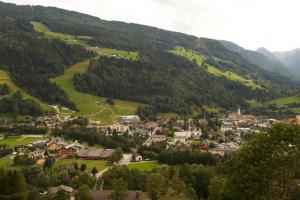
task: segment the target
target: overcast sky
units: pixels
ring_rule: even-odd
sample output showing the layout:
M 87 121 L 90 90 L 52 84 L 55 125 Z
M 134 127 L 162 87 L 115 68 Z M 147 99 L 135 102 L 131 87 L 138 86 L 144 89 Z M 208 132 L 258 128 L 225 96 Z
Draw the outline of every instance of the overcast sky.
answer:
M 232 41 L 248 49 L 255 49 L 262 46 L 274 51 L 289 50 L 296 48 L 300 48 L 300 28 L 299 24 L 300 14 L 300 0 L 3 0 L 6 2 L 21 4 L 26 4 L 52 6 L 73 10 L 97 16 L 103 19 L 138 23 L 190 34 L 198 36 Z

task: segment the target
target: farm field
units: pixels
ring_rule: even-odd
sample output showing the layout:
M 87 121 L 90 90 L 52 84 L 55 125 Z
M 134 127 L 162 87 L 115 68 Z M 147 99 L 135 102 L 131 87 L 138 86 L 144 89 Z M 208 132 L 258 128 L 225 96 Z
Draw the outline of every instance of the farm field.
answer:
M 117 115 L 125 115 L 134 114 L 138 106 L 142 106 L 143 104 L 128 101 L 118 100 L 114 100 L 114 106 L 107 104 L 104 98 L 89 94 L 80 92 L 76 90 L 73 84 L 72 79 L 75 73 L 83 73 L 87 71 L 91 61 L 87 60 L 80 63 L 74 65 L 67 69 L 64 74 L 53 79 L 51 81 L 55 83 L 61 87 L 68 95 L 71 101 L 73 101 L 77 107 L 80 111 L 78 112 L 74 112 L 74 115 L 87 117 L 92 120 L 99 120 L 104 123 L 108 124 L 112 124 L 116 119 Z
M 158 161 L 149 161 L 149 162 L 133 163 L 128 164 L 127 167 L 130 169 L 136 169 L 140 171 L 150 171 L 155 168 L 162 166 L 162 164 L 157 162 Z
M 41 137 L 19 136 L 10 136 L 2 140 L 0 140 L 0 144 L 6 144 L 11 147 L 17 146 L 20 145 L 26 145 L 30 144 L 30 143 L 38 140 L 42 138 Z
M 273 104 L 273 103 L 277 105 L 291 104 L 296 103 L 300 103 L 300 96 L 292 96 L 288 97 L 280 98 L 268 101 L 267 104 Z
M 233 81 L 237 81 L 242 83 L 246 86 L 251 88 L 252 89 L 261 89 L 263 88 L 259 85 L 258 85 L 251 80 L 248 80 L 244 78 L 233 72 L 227 71 L 222 71 L 215 67 L 210 65 L 206 65 L 207 67 L 207 72 L 215 76 L 220 77 L 224 76 L 226 78 Z M 173 50 L 167 51 L 174 54 L 180 56 L 184 57 L 193 62 L 195 61 L 199 66 L 202 66 L 204 63 L 206 58 L 205 57 L 205 56 L 198 53 L 194 51 L 185 49 L 186 48 L 180 47 L 175 47 L 175 49 Z
M 39 103 L 44 110 L 53 110 L 50 106 L 44 103 L 38 99 L 33 97 L 23 90 L 14 84 L 10 77 L 8 72 L 5 71 L 0 69 L 0 84 L 7 84 L 9 86 L 10 90 L 10 95 L 11 95 L 17 91 L 21 91 L 22 95 L 23 95 L 24 99 L 32 99 Z
M 73 44 L 85 46 L 88 46 L 88 40 L 92 38 L 88 36 L 75 36 L 67 34 L 57 33 L 58 32 L 53 32 L 45 25 L 41 23 L 37 22 L 31 22 L 35 31 L 41 33 L 43 33 L 46 38 L 53 39 L 59 39 L 64 41 L 69 44 Z
M 69 159 L 57 159 L 54 166 L 57 167 L 59 167 L 59 165 L 67 164 L 71 164 L 75 162 L 77 162 L 78 166 L 80 167 L 81 164 L 86 164 L 87 166 L 86 170 L 91 171 L 92 168 L 95 167 L 100 171 L 108 167 L 108 165 L 106 161 L 102 160 L 91 160 Z

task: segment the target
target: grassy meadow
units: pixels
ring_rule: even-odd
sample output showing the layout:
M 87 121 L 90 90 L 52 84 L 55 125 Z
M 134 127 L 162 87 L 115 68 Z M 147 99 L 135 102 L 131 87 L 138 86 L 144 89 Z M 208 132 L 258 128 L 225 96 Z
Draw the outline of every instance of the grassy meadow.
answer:
M 104 123 L 109 124 L 113 123 L 116 119 L 117 115 L 125 115 L 134 114 L 138 106 L 142 106 L 143 104 L 128 101 L 118 100 L 114 100 L 114 106 L 107 104 L 104 98 L 89 94 L 80 92 L 76 90 L 73 84 L 72 79 L 75 73 L 83 73 L 87 71 L 91 61 L 87 60 L 80 63 L 74 65 L 67 69 L 64 74 L 53 79 L 51 81 L 55 83 L 61 87 L 66 92 L 70 99 L 70 100 L 74 102 L 77 107 L 80 111 L 73 114 L 80 116 L 82 115 L 92 120 L 99 120 Z
M 219 77 L 224 77 L 230 80 L 240 82 L 246 86 L 251 88 L 252 89 L 261 89 L 263 88 L 259 85 L 258 85 L 251 80 L 248 80 L 244 78 L 233 72 L 227 71 L 222 71 L 215 67 L 210 65 L 206 65 L 207 67 L 207 72 L 208 72 L 213 75 Z M 194 51 L 186 49 L 182 47 L 175 47 L 174 50 L 167 51 L 174 54 L 180 56 L 184 57 L 193 62 L 196 62 L 199 66 L 203 66 L 204 63 L 206 58 L 205 57 L 205 56 L 198 53 Z
M 17 146 L 20 145 L 26 145 L 30 144 L 30 143 L 41 139 L 41 137 L 37 137 L 23 136 L 10 136 L 2 140 L 0 140 L 0 144 L 6 144 L 11 147 Z
M 300 103 L 300 96 L 291 96 L 289 97 L 280 98 L 272 100 L 271 100 L 266 103 L 270 104 L 274 104 L 273 103 L 277 105 L 291 104 L 296 103 Z
M 128 164 L 127 167 L 130 169 L 135 169 L 141 171 L 150 171 L 155 168 L 157 168 L 161 166 L 162 166 L 162 164 L 156 161 L 149 161 L 149 162 L 133 163 Z
M 88 40 L 92 38 L 88 36 L 75 36 L 61 33 L 53 32 L 45 25 L 41 23 L 37 22 L 31 22 L 35 31 L 41 33 L 43 33 L 46 38 L 53 39 L 59 39 L 64 41 L 69 44 L 73 44 L 85 46 L 88 46 Z

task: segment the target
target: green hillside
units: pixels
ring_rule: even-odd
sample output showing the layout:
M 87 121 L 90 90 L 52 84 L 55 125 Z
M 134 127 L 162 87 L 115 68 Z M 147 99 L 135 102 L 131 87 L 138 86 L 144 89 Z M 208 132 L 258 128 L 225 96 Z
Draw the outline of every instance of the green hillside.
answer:
M 246 105 L 248 100 L 254 100 L 258 102 L 264 102 L 271 99 L 296 94 L 300 92 L 300 84 L 293 81 L 279 74 L 267 71 L 248 61 L 239 54 L 229 50 L 218 41 L 206 38 L 198 38 L 194 36 L 164 30 L 153 27 L 129 23 L 102 20 L 96 17 L 61 9 L 38 6 L 19 6 L 12 4 L 0 3 L 0 11 L 3 17 L 0 17 L 0 39 L 1 43 L 0 52 L 0 65 L 11 74 L 15 83 L 37 98 L 52 105 L 62 105 L 71 109 L 79 108 L 85 116 L 100 119 L 99 113 L 107 112 L 108 118 L 101 121 L 111 122 L 117 112 L 112 109 L 121 109 L 128 106 L 119 105 L 119 101 L 111 110 L 109 104 L 105 108 L 103 98 L 89 96 L 92 105 L 82 105 L 85 99 L 77 100 L 82 93 L 72 92 L 75 88 L 79 91 L 102 97 L 145 103 L 150 106 L 138 112 L 146 114 L 169 113 L 183 115 L 189 115 L 194 113 L 193 106 L 207 110 L 231 109 Z M 77 64 L 94 57 L 95 50 L 105 57 L 93 62 L 89 70 Z M 69 66 L 79 66 L 80 75 L 70 70 L 73 74 L 65 79 L 66 74 L 62 75 Z M 59 80 L 58 84 L 54 84 L 49 81 L 52 77 L 56 77 L 53 81 Z M 208 109 L 204 106 L 215 107 L 219 109 Z M 74 83 L 74 88 L 67 85 Z M 11 59 L 10 55 L 14 55 L 15 59 Z M 136 106 L 128 112 L 132 113 Z M 35 79 L 30 77 L 35 73 Z
M 8 72 L 5 71 L 0 69 L 0 84 L 7 84 L 9 86 L 10 90 L 10 95 L 14 93 L 19 90 L 22 94 L 25 100 L 26 99 L 32 99 L 39 103 L 43 109 L 44 110 L 52 110 L 54 109 L 50 106 L 44 103 L 36 98 L 33 97 L 23 90 L 14 84 L 9 75 Z
M 289 104 L 300 103 L 300 97 L 298 94 L 297 96 L 293 96 L 281 98 L 276 99 L 268 101 L 267 103 L 269 104 L 273 104 L 273 103 L 277 105 L 282 105 Z
M 65 34 L 61 33 L 53 32 L 45 25 L 41 23 L 37 22 L 31 22 L 35 31 L 44 34 L 46 38 L 53 39 L 59 39 L 69 44 L 73 45 L 77 45 L 88 46 L 88 40 L 89 40 L 92 38 L 88 36 L 74 36 L 69 34 Z
M 105 99 L 91 94 L 82 93 L 77 91 L 74 86 L 72 79 L 75 73 L 85 73 L 88 69 L 90 63 L 89 59 L 80 63 L 74 65 L 67 69 L 64 74 L 53 79 L 51 81 L 55 83 L 61 87 L 67 94 L 70 100 L 75 103 L 76 107 L 81 111 L 73 113 L 76 115 L 82 115 L 92 120 L 99 120 L 105 123 L 109 124 L 113 123 L 116 119 L 116 115 L 124 115 L 135 114 L 137 107 L 143 105 L 138 103 L 127 101 L 118 100 L 114 100 L 114 105 L 112 106 L 106 103 Z M 104 49 L 99 52 L 100 56 L 107 56 L 109 52 L 115 55 L 121 56 L 128 59 L 137 58 L 137 53 L 130 52 L 128 53 L 110 49 Z
M 259 85 L 258 85 L 251 80 L 248 80 L 233 72 L 229 71 L 222 71 L 219 69 L 211 65 L 205 63 L 206 59 L 206 56 L 203 55 L 194 51 L 186 49 L 182 47 L 177 46 L 173 50 L 167 51 L 174 54 L 180 56 L 184 57 L 193 62 L 195 61 L 199 66 L 203 66 L 207 67 L 207 70 L 209 73 L 218 77 L 225 77 L 229 80 L 236 81 L 243 83 L 244 85 L 253 89 L 261 89 L 263 88 Z M 215 58 L 213 59 L 217 59 L 219 58 Z

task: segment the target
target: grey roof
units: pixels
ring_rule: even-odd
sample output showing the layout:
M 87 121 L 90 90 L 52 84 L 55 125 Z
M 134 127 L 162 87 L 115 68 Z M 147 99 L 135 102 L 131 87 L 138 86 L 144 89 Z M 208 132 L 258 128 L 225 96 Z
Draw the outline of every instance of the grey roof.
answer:
M 101 155 L 104 150 L 102 149 L 93 148 L 89 148 L 87 149 L 80 149 L 77 153 L 78 156 L 81 157 L 89 157 L 100 158 Z
M 73 192 L 73 188 L 70 187 L 65 185 L 58 185 L 60 186 L 53 187 L 48 190 L 48 194 L 51 195 L 55 194 L 59 191 L 64 190 L 66 192 L 71 193 Z

